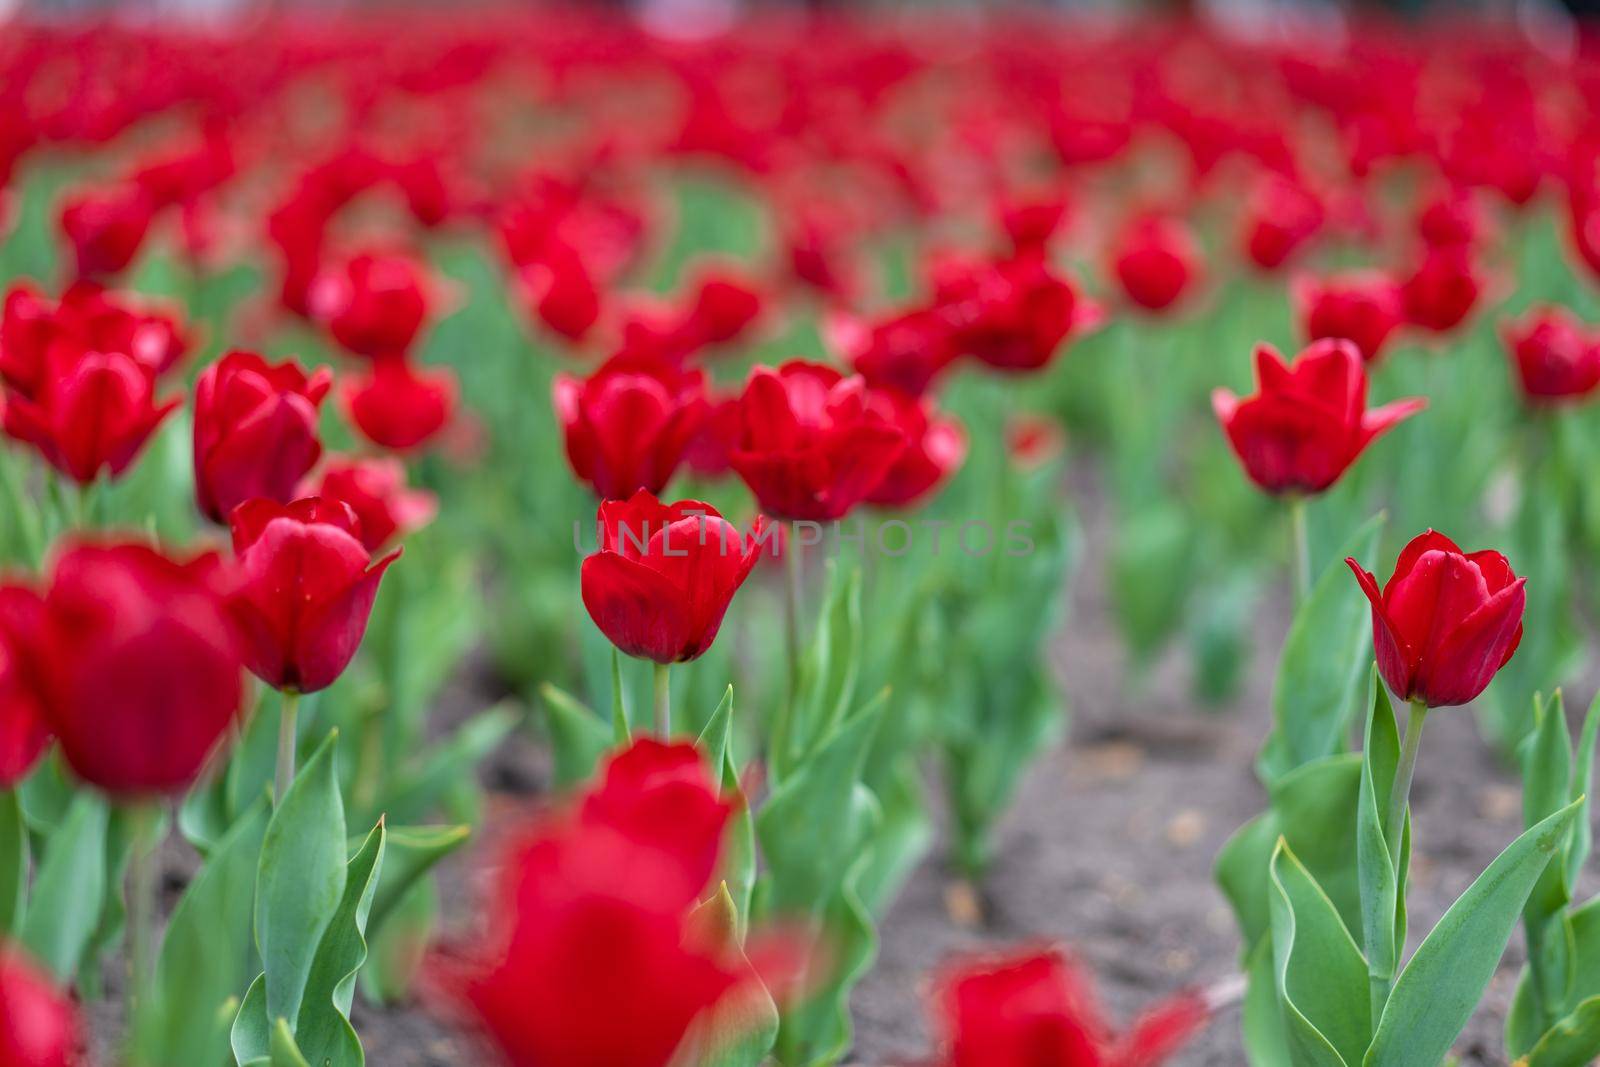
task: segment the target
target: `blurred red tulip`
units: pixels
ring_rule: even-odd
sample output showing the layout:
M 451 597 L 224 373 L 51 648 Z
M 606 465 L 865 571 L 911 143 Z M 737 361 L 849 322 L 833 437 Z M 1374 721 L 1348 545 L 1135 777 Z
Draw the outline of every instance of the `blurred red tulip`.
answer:
M 1447 187 L 1423 202 L 1417 213 L 1416 220 L 1417 233 L 1428 247 L 1469 246 L 1476 240 L 1482 227 L 1481 214 L 1470 190 L 1457 187 Z
M 1221 388 L 1212 396 L 1215 412 L 1248 477 L 1268 493 L 1319 493 L 1332 485 L 1376 437 L 1426 406 L 1421 398 L 1398 401 L 1378 408 L 1367 409 L 1367 376 L 1355 347 L 1344 339 L 1313 342 L 1288 366 L 1271 346 L 1263 344 L 1256 349 L 1257 394 L 1241 399 Z
M 302 486 L 298 496 L 314 496 L 345 504 L 355 513 L 359 524 L 359 538 L 368 552 L 376 552 L 394 540 L 429 524 L 438 512 L 437 498 L 430 492 L 408 488 L 405 464 L 395 457 L 333 457 L 325 464 L 319 478 Z
M 620 356 L 607 361 L 586 380 L 562 373 L 555 376 L 552 392 L 556 416 L 563 429 L 567 456 L 575 474 L 603 499 L 626 499 L 638 490 L 660 493 L 672 476 L 708 414 L 703 374 L 697 370 L 682 370 L 655 360 Z
M 383 572 L 402 553 L 400 547 L 375 563 L 358 537 L 360 526 L 354 511 L 342 502 L 313 497 L 285 505 L 266 499 L 249 500 L 234 510 L 229 521 L 239 574 L 227 605 L 242 638 L 245 663 L 260 679 L 283 691 L 307 693 L 324 689 L 341 675 L 360 645 Z
M 906 447 L 905 433 L 871 407 L 865 382 L 859 376 L 847 378 L 831 367 L 792 360 L 776 369 L 758 366 L 752 370 L 740 400 L 740 435 L 729 462 L 755 495 L 763 511 L 785 519 L 821 521 L 841 518 L 877 488 Z
M 692 499 L 667 505 L 641 489 L 627 500 L 603 501 L 598 510 L 599 551 L 585 559 L 581 571 L 581 592 L 585 607 L 601 632 L 624 653 L 664 664 L 692 660 L 703 654 L 713 643 L 732 598 L 748 576 L 759 555 L 759 529 L 745 538 L 712 507 Z
M 890 390 L 871 390 L 868 404 L 905 435 L 906 446 L 880 483 L 865 497 L 868 503 L 886 507 L 906 508 L 916 506 L 944 485 L 961 467 L 967 452 L 967 436 L 958 419 L 934 412 L 931 398 L 921 398 Z
M 1250 260 L 1262 270 L 1274 270 L 1281 267 L 1323 228 L 1327 213 L 1320 199 L 1302 184 L 1282 175 L 1270 174 L 1259 184 L 1247 203 L 1244 231 L 1244 248 Z
M 79 192 L 64 201 L 60 217 L 60 225 L 72 252 L 77 276 L 87 278 L 117 274 L 129 266 L 140 249 L 153 218 L 153 206 L 143 190 L 133 184 Z
M 92 282 L 81 280 L 68 288 L 54 304 L 26 283 L 16 284 L 7 294 L 0 324 L 0 379 L 25 396 L 34 397 L 40 394 L 49 371 L 48 363 L 52 350 L 61 345 L 76 351 L 124 354 L 154 378 L 173 368 L 185 354 L 189 343 L 173 316 L 144 308 L 123 294 L 113 293 Z
M 1021 373 L 1046 367 L 1072 333 L 1087 331 L 1100 323 L 1100 309 L 1077 295 L 1070 284 L 1058 277 L 1038 257 L 1021 257 L 992 263 L 950 262 L 938 267 L 935 278 L 936 302 L 951 325 L 957 348 L 996 369 Z
M 1376 362 L 1393 332 L 1406 321 L 1399 287 L 1389 277 L 1377 272 L 1362 272 L 1323 279 L 1304 277 L 1294 280 L 1293 293 L 1303 333 L 1308 341 L 1343 339 L 1353 343 L 1366 363 Z
M 1158 216 L 1147 216 L 1136 221 L 1123 232 L 1113 252 L 1114 272 L 1124 292 L 1132 302 L 1147 310 L 1162 311 L 1172 306 L 1193 284 L 1198 271 L 1199 254 L 1192 234 L 1179 220 Z
M 1503 554 L 1490 550 L 1465 554 L 1446 536 L 1430 530 L 1413 539 L 1400 554 L 1393 575 L 1380 593 L 1375 577 L 1352 558 L 1346 560 L 1371 604 L 1375 647 L 1379 669 L 1390 690 L 1400 698 L 1433 707 L 1465 704 L 1477 697 L 1514 654 L 1521 641 L 1526 579 L 1515 576 Z
M 367 374 L 344 380 L 341 395 L 352 422 L 369 441 L 384 448 L 405 451 L 427 444 L 450 422 L 456 405 L 457 387 L 455 376 L 446 368 L 418 369 L 405 359 L 389 358 L 375 361 Z
M 41 619 L 41 602 L 33 591 L 22 586 L 0 584 L 0 792 L 12 789 L 28 774 L 48 743 L 49 733 L 46 722 L 36 646 Z
M 411 257 L 389 253 L 362 253 L 351 258 L 338 269 L 322 273 L 312 284 L 307 298 L 311 316 L 325 323 L 336 342 L 353 354 L 374 358 L 403 356 L 411 349 L 430 308 L 430 283 L 422 266 Z
M 1435 246 L 1428 250 L 1416 271 L 1402 284 L 1401 295 L 1407 321 L 1428 330 L 1441 333 L 1454 329 L 1470 314 L 1480 297 L 1483 286 L 1473 262 L 1471 249 L 1463 246 Z
M 1600 387 L 1600 337 L 1591 331 L 1566 308 L 1545 307 L 1533 309 L 1519 321 L 1507 322 L 1502 326 L 1502 333 L 1517 381 L 1525 397 L 1536 404 L 1583 399 Z
M 890 387 L 918 396 L 929 389 L 960 355 L 948 316 L 936 308 L 916 308 L 873 321 L 835 314 L 825 321 L 825 333 L 829 342 L 872 387 Z
M 323 367 L 308 375 L 293 361 L 272 365 L 255 353 L 233 351 L 205 370 L 197 381 L 194 400 L 194 462 L 197 500 L 202 513 L 220 524 L 241 502 L 260 497 L 283 503 L 292 499 L 296 486 L 322 455 L 318 430 L 318 409 L 332 384 L 331 373 Z
M 751 281 L 728 269 L 707 268 L 701 272 L 694 285 L 683 325 L 686 332 L 695 339 L 697 345 L 724 345 L 741 337 L 761 319 L 767 301 L 761 290 Z
M 520 268 L 517 278 L 520 289 L 546 327 L 570 341 L 582 340 L 599 319 L 601 312 L 600 291 L 588 269 L 576 252 L 558 243 L 547 249 L 544 258 Z
M 19 949 L 0 944 L 0 1067 L 81 1067 L 82 1025 L 78 1011 L 66 993 L 57 990 L 45 973 L 24 957 Z

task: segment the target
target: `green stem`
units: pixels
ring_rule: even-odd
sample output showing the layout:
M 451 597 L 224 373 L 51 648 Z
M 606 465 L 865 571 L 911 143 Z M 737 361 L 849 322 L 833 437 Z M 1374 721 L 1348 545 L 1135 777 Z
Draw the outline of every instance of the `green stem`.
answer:
M 1418 699 L 1410 703 L 1408 720 L 1390 799 L 1388 816 L 1385 829 L 1392 861 L 1398 866 L 1404 829 L 1404 821 L 1415 771 L 1428 705 Z
M 653 702 L 654 714 L 654 724 L 657 735 L 664 740 L 670 737 L 671 727 L 670 664 L 654 663 L 654 698 Z
M 147 994 L 153 979 L 155 928 L 157 921 L 157 862 L 161 839 L 161 811 L 153 802 L 137 802 L 126 810 L 133 835 L 133 848 L 129 863 L 128 887 L 130 974 L 127 995 L 128 1018 L 133 1019 L 135 1007 Z
M 1303 496 L 1296 495 L 1289 498 L 1288 504 L 1293 543 L 1295 597 L 1297 605 L 1304 604 L 1309 598 L 1311 591 L 1310 551 L 1307 518 L 1307 503 Z
M 775 780 L 781 777 L 787 766 L 792 718 L 795 712 L 800 688 L 800 654 L 801 642 L 799 612 L 801 584 L 801 560 L 792 528 L 782 547 L 786 576 L 784 596 L 788 683 L 787 692 L 774 717 L 769 745 L 769 769 Z
M 280 803 L 293 781 L 296 770 L 297 717 L 299 693 L 284 691 L 281 705 L 275 781 L 275 804 Z
M 13 449 L 7 448 L 0 451 L 0 488 L 4 493 L 9 513 L 14 516 L 22 542 L 22 547 L 30 565 L 37 567 L 42 561 L 44 550 L 44 540 L 39 521 L 39 509 L 36 503 L 27 498 L 17 466 L 21 456 Z

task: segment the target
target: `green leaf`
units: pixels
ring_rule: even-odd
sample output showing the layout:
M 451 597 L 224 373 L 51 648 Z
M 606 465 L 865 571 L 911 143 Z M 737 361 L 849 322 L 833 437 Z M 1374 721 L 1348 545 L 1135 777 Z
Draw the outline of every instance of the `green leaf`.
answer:
M 369 963 L 361 970 L 361 986 L 365 997 L 376 1005 L 394 1005 L 409 998 L 433 940 L 439 913 L 439 893 L 435 878 L 425 877 L 416 881 L 392 909 L 381 930 L 368 918 Z M 386 872 L 393 852 L 385 861 Z
M 1529 1053 L 1517 1061 L 1516 1067 L 1588 1067 L 1600 1053 L 1600 995 L 1583 1001 L 1570 1013 L 1545 1032 Z
M 408 824 L 430 820 L 454 790 L 464 782 L 471 782 L 475 768 L 517 725 L 519 717 L 510 704 L 500 704 L 473 717 L 418 763 L 397 776 L 384 792 L 382 809 L 390 820 Z M 456 814 L 452 821 L 469 821 Z
M 1409 812 L 1399 828 L 1386 825 L 1400 750 L 1400 739 L 1393 710 L 1374 664 L 1370 673 L 1369 696 L 1356 831 L 1358 882 L 1361 905 L 1363 944 L 1368 964 L 1372 1014 L 1380 1015 L 1404 950 L 1406 931 L 1405 883 L 1409 861 Z M 1398 834 L 1398 847 L 1391 847 Z
M 1592 845 L 1592 829 L 1589 819 L 1589 797 L 1592 783 L 1597 741 L 1600 736 L 1600 694 L 1596 695 L 1586 714 L 1574 763 L 1568 799 L 1580 802 L 1566 855 L 1567 890 L 1569 899 L 1575 897 L 1577 880 L 1587 861 Z
M 0 941 L 20 930 L 24 915 L 29 867 L 29 846 L 28 833 L 19 797 L 14 790 L 0 790 Z
M 733 687 L 728 685 L 719 703 L 697 739 L 697 747 L 705 754 L 708 766 L 714 769 L 722 768 L 731 741 L 732 729 L 732 709 Z
M 365 1061 L 361 1043 L 349 1019 L 357 975 L 367 958 L 366 925 L 379 884 L 385 849 L 385 831 L 381 819 L 360 851 L 349 863 L 344 895 L 319 944 L 309 972 L 294 1034 L 296 1042 L 309 1061 L 328 1067 L 362 1067 Z
M 697 907 L 689 917 L 690 926 L 720 950 L 730 954 L 743 977 L 744 984 L 694 1022 L 672 1061 L 685 1067 L 759 1067 L 773 1047 L 779 1031 L 779 1014 L 776 1004 L 743 954 L 740 916 L 725 883 L 714 896 Z
M 21 941 L 30 954 L 60 982 L 69 982 L 75 975 L 98 926 L 107 889 L 106 848 L 109 814 L 106 804 L 97 794 L 83 789 L 72 801 L 59 827 L 52 834 L 33 887 L 30 904 L 22 926 Z
M 347 851 L 344 812 L 336 770 L 336 731 L 324 742 L 300 772 L 268 824 L 262 848 L 257 887 L 255 933 L 265 972 L 264 1007 L 267 1019 L 297 1017 L 316 950 L 345 893 Z
M 1364 1063 L 1368 1067 L 1434 1067 L 1442 1060 L 1476 1008 L 1498 964 L 1518 916 L 1534 886 L 1555 853 L 1563 847 L 1578 806 L 1575 802 L 1521 834 L 1452 905 L 1419 947 L 1396 981 Z
M 1275 985 L 1294 1067 L 1306 1065 L 1351 1065 L 1359 1063 L 1371 1033 L 1367 964 L 1330 899 L 1280 838 L 1271 860 L 1271 911 Z
M 1370 607 L 1342 559 L 1347 556 L 1367 560 L 1374 556 L 1386 516 L 1379 514 L 1362 525 L 1347 541 L 1333 563 L 1323 570 L 1306 601 L 1295 612 L 1275 676 L 1272 702 L 1274 725 L 1259 771 L 1264 781 L 1272 782 L 1295 767 L 1344 750 L 1371 654 Z
M 832 733 L 845 716 L 853 697 L 860 664 L 861 637 L 861 573 L 856 567 L 845 571 L 835 562 L 830 562 L 829 594 L 809 648 L 803 658 L 793 729 L 794 742 L 788 756 L 799 763 Z M 786 760 L 785 769 L 792 765 Z
M 217 844 L 211 856 L 179 901 L 163 938 L 149 998 L 140 1004 L 135 1026 L 135 1061 L 156 1067 L 174 1064 L 220 1064 L 228 1051 L 229 1020 L 219 1013 L 223 1005 L 239 996 L 250 976 L 250 926 L 262 843 L 270 816 L 270 803 L 264 794 Z
M 300 1051 L 290 1030 L 287 1020 L 279 1018 L 273 1027 L 271 1037 L 269 1062 L 271 1067 L 309 1067 L 307 1061 Z
M 593 773 L 601 758 L 615 744 L 615 730 L 574 697 L 549 682 L 539 686 L 539 694 L 547 710 L 547 720 L 554 763 L 554 777 L 556 786 L 561 789 L 569 789 L 586 781 Z
M 385 850 L 380 879 L 367 922 L 368 934 L 377 932 L 411 889 L 439 862 L 465 845 L 471 839 L 471 828 L 465 825 L 436 827 L 405 827 L 385 828 Z

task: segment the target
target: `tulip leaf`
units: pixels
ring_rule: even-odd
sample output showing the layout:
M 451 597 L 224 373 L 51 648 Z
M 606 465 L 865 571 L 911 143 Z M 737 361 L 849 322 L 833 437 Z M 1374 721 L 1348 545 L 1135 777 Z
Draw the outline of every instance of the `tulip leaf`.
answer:
M 309 1067 L 308 1062 L 298 1047 L 287 1020 L 279 1018 L 273 1027 L 271 1035 L 269 1061 L 270 1067 Z
M 27 827 L 25 822 L 19 797 L 14 790 L 0 790 L 0 941 L 17 932 L 21 927 L 26 899 L 30 852 Z
M 329 1067 L 362 1067 L 365 1061 L 361 1043 L 349 1019 L 358 972 L 368 957 L 365 929 L 378 887 L 385 853 L 385 830 L 381 820 L 357 855 L 350 860 L 343 898 L 319 943 L 308 977 L 294 1032 L 296 1043 L 309 1061 Z
M 471 827 L 464 825 L 434 827 L 397 827 L 385 829 L 384 855 L 380 878 L 367 921 L 368 936 L 376 934 L 402 901 L 436 864 L 465 845 L 471 839 Z
M 569 789 L 586 781 L 593 773 L 603 755 L 614 747 L 615 729 L 574 697 L 549 682 L 539 686 L 539 694 L 547 710 L 547 719 L 554 765 L 554 777 L 557 788 Z
M 21 942 L 31 955 L 63 984 L 73 978 L 99 925 L 107 885 L 106 854 L 109 812 L 105 802 L 95 793 L 84 789 L 75 797 L 51 837 L 38 871 L 21 931 Z
M 860 664 L 861 634 L 861 573 L 859 568 L 844 569 L 830 560 L 828 594 L 809 648 L 802 658 L 801 674 L 792 729 L 792 744 L 782 763 L 785 770 L 805 760 L 808 754 L 829 736 L 845 715 L 853 697 Z
M 178 904 L 167 927 L 157 960 L 150 998 L 140 1003 L 135 1025 L 135 1062 L 155 1067 L 181 1063 L 212 1064 L 221 1062 L 228 1050 L 229 1020 L 219 1014 L 222 1005 L 238 997 L 250 976 L 250 928 L 261 848 L 270 814 L 270 802 L 265 793 L 223 837 Z
M 431 875 L 419 878 L 391 909 L 381 929 L 368 920 L 369 961 L 361 971 L 361 988 L 366 999 L 379 1006 L 396 1004 L 409 997 L 433 940 L 440 910 L 438 882 Z M 385 862 L 385 875 L 393 855 L 391 851 Z
M 1460 896 L 1423 941 L 1396 981 L 1365 1059 L 1365 1067 L 1436 1067 L 1473 1013 L 1498 964 L 1519 914 L 1550 859 L 1565 846 L 1567 835 L 1578 808 L 1576 801 L 1522 833 Z
M 122 888 L 127 882 L 127 874 L 135 844 L 135 825 L 126 808 L 112 807 L 107 825 L 105 865 L 107 891 L 104 895 L 98 922 L 79 962 L 77 985 L 80 995 L 91 1000 L 101 995 L 102 976 L 101 957 L 123 936 L 127 921 L 127 905 Z M 156 811 L 149 831 L 154 839 L 145 847 L 152 847 L 167 836 L 168 821 L 164 812 Z
M 1359 1064 L 1372 1032 L 1367 982 L 1368 965 L 1330 899 L 1280 837 L 1271 860 L 1271 910 L 1274 980 L 1293 1064 L 1298 1067 Z
M 1274 727 L 1258 764 L 1258 774 L 1269 784 L 1295 767 L 1345 750 L 1366 667 L 1371 661 L 1370 607 L 1343 560 L 1346 556 L 1368 560 L 1374 555 L 1386 517 L 1381 514 L 1368 520 L 1348 539 L 1335 561 L 1324 569 L 1304 603 L 1296 610 L 1279 662 L 1272 697 Z
M 626 747 L 631 741 L 631 728 L 624 699 L 621 670 L 621 652 L 613 645 L 611 651 L 612 721 L 613 742 L 616 747 Z
M 724 765 L 726 755 L 731 741 L 733 687 L 728 685 L 719 703 L 697 739 L 697 747 L 705 755 L 707 764 L 710 768 L 719 769 Z
M 473 769 L 516 728 L 519 717 L 510 704 L 499 704 L 475 716 L 413 766 L 408 767 L 385 789 L 381 809 L 389 820 L 408 824 L 419 823 L 433 817 L 439 808 L 448 806 L 447 797 L 464 782 L 472 782 Z M 454 823 L 471 820 L 453 809 L 449 815 Z
M 745 983 L 694 1021 L 673 1061 L 686 1067 L 760 1067 L 773 1047 L 779 1031 L 779 1016 L 776 1004 L 743 953 L 741 929 L 743 925 L 727 884 L 723 883 L 716 894 L 696 908 L 689 917 L 691 928 L 719 951 L 730 955 Z
M 1572 845 L 1570 841 L 1543 870 L 1522 911 L 1526 937 L 1532 1013 L 1523 1015 L 1534 1038 L 1554 1019 L 1570 988 L 1573 956 L 1565 910 L 1571 899 L 1565 861 Z M 1533 826 L 1572 801 L 1572 751 L 1562 696 L 1558 690 L 1548 702 L 1535 695 L 1533 709 L 1533 728 L 1521 745 L 1524 826 Z
M 1370 675 L 1368 707 L 1356 828 L 1356 855 L 1363 941 L 1369 972 L 1373 1015 L 1380 1015 L 1403 954 L 1406 934 L 1405 882 L 1409 865 L 1409 812 L 1402 816 L 1401 827 L 1386 826 L 1401 744 L 1393 709 L 1374 665 Z M 1398 846 L 1392 844 L 1398 834 Z
M 1573 1011 L 1558 1021 L 1544 1034 L 1527 1054 L 1516 1061 L 1516 1067 L 1588 1067 L 1600 1054 L 1600 995 L 1583 1000 Z

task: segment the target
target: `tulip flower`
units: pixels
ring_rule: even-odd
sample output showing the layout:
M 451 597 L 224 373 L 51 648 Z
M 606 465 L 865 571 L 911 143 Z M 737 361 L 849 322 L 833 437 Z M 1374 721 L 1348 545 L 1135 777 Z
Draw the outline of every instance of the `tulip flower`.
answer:
M 1001 371 L 1020 372 L 1037 370 L 1047 365 L 1072 333 L 1092 330 L 1102 318 L 1099 308 L 1078 296 L 1070 284 L 1055 275 L 1044 261 L 1031 255 L 990 264 L 953 262 L 941 266 L 935 279 L 935 301 L 953 328 L 955 341 L 960 350 Z
M 27 775 L 43 752 L 49 740 L 35 648 L 40 620 L 41 601 L 32 590 L 16 585 L 0 585 L 0 792 L 12 789 Z
M 1199 996 L 1181 995 L 1152 1008 L 1124 1034 L 1115 1036 L 1103 1014 L 1088 974 L 1073 960 L 1058 951 L 1048 950 L 966 961 L 950 969 L 938 983 L 936 1001 L 944 1042 L 939 1067 L 1157 1067 L 1181 1049 L 1207 1023 L 1209 1012 Z
M 1444 189 L 1423 202 L 1416 215 L 1416 231 L 1428 247 L 1469 246 L 1476 240 L 1482 227 L 1479 209 L 1469 189 L 1456 187 Z
M 731 271 L 707 269 L 699 278 L 685 316 L 684 328 L 702 346 L 725 345 L 737 339 L 758 322 L 763 314 L 765 299 L 762 293 L 755 285 Z
M 25 283 L 14 286 L 7 294 L 0 323 L 0 376 L 11 389 L 31 398 L 41 393 L 50 370 L 50 356 L 57 347 L 128 356 L 154 379 L 174 367 L 189 346 L 174 317 L 140 307 L 121 294 L 113 294 L 93 282 L 79 281 L 68 288 L 58 303 L 51 302 Z
M 365 253 L 352 257 L 341 269 L 324 273 L 314 282 L 308 295 L 311 316 L 325 323 L 335 340 L 350 353 L 373 358 L 400 357 L 409 351 L 429 311 L 429 283 L 421 266 L 410 257 L 393 254 Z
M 654 360 L 615 356 L 585 380 L 566 374 L 556 374 L 552 389 L 555 412 L 563 430 L 567 456 L 574 473 L 604 499 L 626 499 L 638 490 L 659 493 L 671 478 L 708 414 L 703 374 L 696 370 L 681 370 Z
M 1114 272 L 1124 292 L 1132 302 L 1149 311 L 1161 311 L 1170 307 L 1191 287 L 1198 272 L 1199 254 L 1192 234 L 1179 220 L 1157 216 L 1147 216 L 1136 221 L 1121 235 L 1113 252 Z
M 936 308 L 917 307 L 873 322 L 836 314 L 825 321 L 825 331 L 830 345 L 842 352 L 853 368 L 871 387 L 891 387 L 913 395 L 920 395 L 930 389 L 960 355 L 948 316 Z
M 955 417 L 938 415 L 933 411 L 931 399 L 914 397 L 897 391 L 875 390 L 870 393 L 870 404 L 905 435 L 906 446 L 880 483 L 866 497 L 868 503 L 888 507 L 910 507 L 927 498 L 953 476 L 965 459 L 967 450 L 966 434 Z
M 375 361 L 368 375 L 346 380 L 342 387 L 342 398 L 351 420 L 362 435 L 375 444 L 385 448 L 404 451 L 418 448 L 428 443 L 449 423 L 455 408 L 458 390 L 455 377 L 447 368 L 420 370 L 404 359 L 387 358 Z
M 1483 287 L 1473 262 L 1471 248 L 1459 246 L 1437 246 L 1429 248 L 1417 269 L 1401 286 L 1401 296 L 1407 321 L 1422 328 L 1439 333 L 1449 332 L 1466 318 L 1477 303 Z
M 103 470 L 119 477 L 134 461 L 158 426 L 181 402 L 176 398 L 157 402 L 153 377 L 126 354 L 83 351 L 66 344 L 52 347 L 44 378 L 35 397 L 10 394 L 2 411 L 5 434 L 34 447 L 49 464 L 81 485 L 93 483 Z
M 354 512 L 359 524 L 359 538 L 368 552 L 377 552 L 394 540 L 430 523 L 437 512 L 437 499 L 432 493 L 407 488 L 405 465 L 395 457 L 337 457 L 326 462 L 319 480 L 303 485 L 298 497 L 314 496 L 345 504 Z
M 4 1067 L 75 1067 L 81 1062 L 79 1053 L 82 1046 L 81 1023 L 77 1009 L 65 993 L 57 990 L 46 974 L 22 955 L 19 949 L 0 944 L 0 1064 Z
M 318 409 L 332 384 L 331 373 L 324 367 L 308 375 L 293 361 L 272 365 L 254 353 L 234 351 L 203 371 L 196 385 L 194 401 L 194 462 L 197 500 L 201 511 L 215 522 L 223 522 L 237 505 L 258 497 L 283 502 L 291 500 L 298 483 L 320 458 L 322 448 L 318 434 Z
M 176 795 L 188 789 L 238 716 L 242 692 L 240 645 L 224 605 L 225 579 L 220 561 L 213 555 L 175 561 L 142 544 L 81 544 L 70 545 L 57 559 L 43 596 L 33 654 L 47 721 L 70 767 L 81 779 L 122 801 Z
M 905 434 L 870 405 L 865 382 L 858 375 L 847 378 L 831 367 L 793 360 L 778 368 L 754 367 L 740 399 L 741 434 L 729 458 L 732 466 L 754 493 L 763 511 L 785 519 L 821 521 L 841 518 L 877 488 L 906 446 Z
M 1321 201 L 1302 184 L 1282 175 L 1270 174 L 1258 186 L 1248 202 L 1243 241 L 1248 258 L 1260 269 L 1270 271 L 1280 268 L 1324 226 L 1327 212 Z
M 567 246 L 557 243 L 548 246 L 539 260 L 519 267 L 517 285 L 525 301 L 530 304 L 547 328 L 570 341 L 580 341 L 600 318 L 601 301 L 599 288 L 579 255 Z
M 1556 307 L 1534 309 L 1520 321 L 1505 323 L 1502 332 L 1516 379 L 1525 397 L 1532 403 L 1545 404 L 1582 399 L 1600 387 L 1600 337 L 1592 335 L 1568 309 Z
M 1355 345 L 1345 340 L 1314 341 L 1290 365 L 1268 344 L 1256 349 L 1257 394 L 1241 399 L 1223 388 L 1212 393 L 1213 408 L 1247 475 L 1264 491 L 1275 494 L 1321 492 L 1332 486 L 1373 440 L 1426 405 L 1422 398 L 1406 399 L 1372 409 L 1367 408 L 1367 377 Z
M 1399 287 L 1386 276 L 1374 271 L 1321 279 L 1297 278 L 1292 288 L 1304 335 L 1308 341 L 1342 338 L 1354 344 L 1366 363 L 1375 362 L 1394 331 L 1406 321 Z
M 143 190 L 134 184 L 84 192 L 74 195 L 64 203 L 60 217 L 61 230 L 70 246 L 78 276 L 86 278 L 117 274 L 129 266 L 140 249 L 153 218 L 153 206 Z

